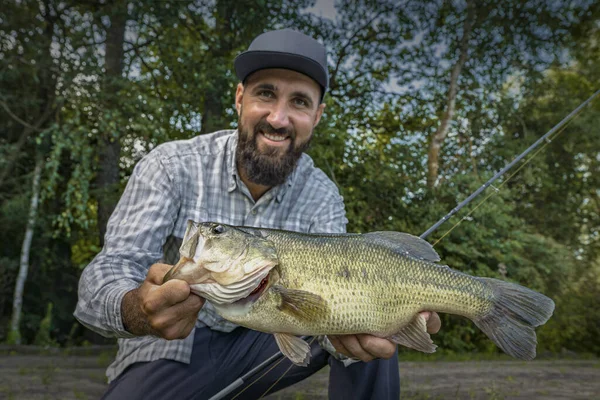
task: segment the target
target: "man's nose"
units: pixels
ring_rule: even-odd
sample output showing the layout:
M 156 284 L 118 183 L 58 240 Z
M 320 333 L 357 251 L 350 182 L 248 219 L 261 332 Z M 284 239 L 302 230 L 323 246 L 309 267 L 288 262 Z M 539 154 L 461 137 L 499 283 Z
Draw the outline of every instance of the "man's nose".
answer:
M 278 101 L 273 107 L 267 118 L 267 122 L 274 128 L 277 129 L 281 128 L 285 128 L 290 125 L 289 116 L 289 111 L 287 105 L 282 101 Z

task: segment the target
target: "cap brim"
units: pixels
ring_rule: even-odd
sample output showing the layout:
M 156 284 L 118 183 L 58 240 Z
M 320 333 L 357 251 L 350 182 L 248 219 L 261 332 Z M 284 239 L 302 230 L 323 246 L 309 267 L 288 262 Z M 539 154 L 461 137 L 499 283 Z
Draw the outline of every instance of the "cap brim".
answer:
M 244 81 L 250 74 L 261 69 L 272 68 L 280 68 L 289 69 L 307 75 L 316 81 L 325 91 L 328 85 L 328 77 L 322 66 L 313 60 L 306 57 L 294 54 L 282 52 L 256 51 L 247 51 L 237 56 L 234 61 L 234 66 L 237 76 L 240 81 Z

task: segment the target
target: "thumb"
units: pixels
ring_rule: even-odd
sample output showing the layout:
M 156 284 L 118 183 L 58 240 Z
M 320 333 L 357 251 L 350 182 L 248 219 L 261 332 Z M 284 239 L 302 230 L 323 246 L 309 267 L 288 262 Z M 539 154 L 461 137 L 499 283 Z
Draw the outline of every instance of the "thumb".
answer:
M 151 266 L 148 271 L 147 275 L 146 280 L 155 285 L 162 285 L 164 277 L 167 273 L 173 266 L 168 264 L 156 263 Z
M 424 312 L 420 312 L 420 315 L 424 318 L 426 322 L 428 322 L 431 316 L 431 312 L 427 311 L 422 311 Z

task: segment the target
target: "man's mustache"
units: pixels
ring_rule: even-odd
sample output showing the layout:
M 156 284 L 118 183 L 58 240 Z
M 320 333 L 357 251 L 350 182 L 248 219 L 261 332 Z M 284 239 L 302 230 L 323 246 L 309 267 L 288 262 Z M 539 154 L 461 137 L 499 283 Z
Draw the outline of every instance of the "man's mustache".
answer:
M 291 139 L 295 139 L 295 133 L 293 129 L 285 128 L 279 128 L 277 129 L 267 122 L 262 120 L 257 123 L 254 129 L 254 135 L 258 134 L 259 132 L 263 132 L 269 134 L 277 134 L 286 135 L 290 137 Z

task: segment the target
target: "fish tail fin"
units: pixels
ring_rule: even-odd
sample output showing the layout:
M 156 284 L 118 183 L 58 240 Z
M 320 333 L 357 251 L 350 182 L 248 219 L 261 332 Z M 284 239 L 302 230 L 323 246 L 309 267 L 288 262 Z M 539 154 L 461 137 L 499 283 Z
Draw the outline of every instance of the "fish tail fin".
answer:
M 494 289 L 494 305 L 489 313 L 479 318 L 474 319 L 474 323 L 498 346 L 506 353 L 518 359 L 530 360 L 535 359 L 537 340 L 534 328 L 544 324 L 552 315 L 555 305 L 551 299 L 544 295 L 519 285 L 492 278 L 479 278 Z

